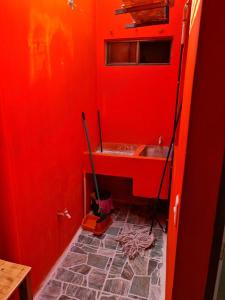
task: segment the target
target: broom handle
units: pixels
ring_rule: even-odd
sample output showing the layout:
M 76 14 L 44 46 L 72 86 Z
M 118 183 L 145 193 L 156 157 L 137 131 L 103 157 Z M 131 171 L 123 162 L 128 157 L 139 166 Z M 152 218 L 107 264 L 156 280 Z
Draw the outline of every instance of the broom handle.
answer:
M 92 171 L 94 183 L 96 191 L 97 200 L 100 200 L 100 195 L 98 186 L 97 177 L 96 175 L 94 163 L 92 150 L 91 145 L 89 134 L 89 133 L 86 121 L 85 113 L 83 112 L 82 111 L 82 116 L 83 124 L 85 131 L 87 143 L 88 145 L 89 155 Z
M 101 152 L 103 152 L 103 148 L 102 135 L 101 121 L 101 117 L 99 109 L 98 112 L 98 122 L 99 132 L 100 146 Z

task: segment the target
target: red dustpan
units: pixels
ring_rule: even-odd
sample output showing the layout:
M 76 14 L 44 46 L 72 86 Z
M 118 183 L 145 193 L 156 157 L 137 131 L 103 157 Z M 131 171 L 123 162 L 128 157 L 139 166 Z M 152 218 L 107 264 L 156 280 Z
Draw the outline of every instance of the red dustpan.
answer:
M 112 223 L 112 219 L 111 216 L 107 216 L 106 219 L 102 220 L 99 222 L 98 222 L 100 219 L 101 218 L 94 215 L 90 214 L 84 217 L 82 224 L 82 228 L 85 230 L 93 232 L 95 235 L 99 236 L 103 234 L 109 227 Z

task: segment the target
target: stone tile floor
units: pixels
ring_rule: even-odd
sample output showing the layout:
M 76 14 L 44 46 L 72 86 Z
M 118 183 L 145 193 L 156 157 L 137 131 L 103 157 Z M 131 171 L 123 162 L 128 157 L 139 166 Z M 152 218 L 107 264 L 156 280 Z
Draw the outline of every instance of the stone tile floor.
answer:
M 130 260 L 124 257 L 119 244 L 115 241 L 115 237 L 121 233 L 138 227 L 149 226 L 149 217 L 150 213 L 146 207 L 127 207 L 122 207 L 112 215 L 114 222 L 104 235 L 98 238 L 93 236 L 90 232 L 81 230 L 79 235 L 72 244 L 62 261 L 49 280 L 39 293 L 35 300 L 71 300 L 75 299 L 86 300 L 108 300 L 131 300 L 135 299 L 142 300 L 164 300 L 164 290 L 165 284 L 164 280 L 165 270 L 165 258 L 166 236 L 159 228 L 155 227 L 154 231 L 157 241 L 154 248 L 147 250 L 143 257 L 138 257 L 134 260 Z

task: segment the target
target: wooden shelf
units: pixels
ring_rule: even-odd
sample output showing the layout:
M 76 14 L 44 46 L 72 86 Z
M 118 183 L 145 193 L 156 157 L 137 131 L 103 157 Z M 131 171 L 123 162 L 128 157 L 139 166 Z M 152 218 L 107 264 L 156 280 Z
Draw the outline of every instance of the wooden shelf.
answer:
M 116 10 L 115 13 L 117 15 L 130 13 L 132 18 L 134 22 L 130 24 L 126 24 L 125 27 L 126 29 L 132 28 L 148 26 L 164 24 L 168 24 L 169 22 L 169 16 L 170 8 L 174 3 L 174 1 L 168 1 L 170 0 L 166 1 L 156 1 L 151 3 L 151 1 L 143 3 L 143 1 L 138 2 L 138 1 L 134 4 L 128 5 L 129 3 L 124 4 L 121 8 Z M 137 4 L 139 3 L 140 5 Z
M 146 5 L 142 5 L 130 7 L 124 8 L 126 7 L 119 9 L 118 8 L 115 12 L 116 15 L 121 14 L 123 14 L 135 12 L 147 10 L 150 10 L 159 8 L 163 8 L 169 5 L 152 4 L 144 4 Z

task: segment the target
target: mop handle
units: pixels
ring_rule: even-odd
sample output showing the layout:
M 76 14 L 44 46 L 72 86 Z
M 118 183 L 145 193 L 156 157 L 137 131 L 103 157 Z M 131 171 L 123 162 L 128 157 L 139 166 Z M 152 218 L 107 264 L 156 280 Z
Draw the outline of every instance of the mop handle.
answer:
M 82 116 L 83 124 L 85 131 L 87 143 L 88 145 L 89 155 L 92 171 L 94 183 L 96 191 L 97 200 L 100 200 L 100 195 L 98 185 L 97 178 L 95 170 L 94 162 L 93 157 L 91 145 L 89 134 L 89 133 L 86 121 L 85 113 L 83 112 L 82 111 Z
M 181 114 L 182 106 L 182 104 L 180 104 L 180 106 L 177 117 L 175 123 L 174 129 L 171 140 L 169 148 L 167 155 L 166 161 L 164 167 L 161 180 L 160 183 L 160 185 L 157 197 L 156 199 L 159 200 L 160 198 L 161 193 L 164 180 L 164 179 L 166 172 L 167 167 L 169 160 L 172 149 L 174 147 L 174 143 L 176 135 L 176 131 L 178 126 Z

